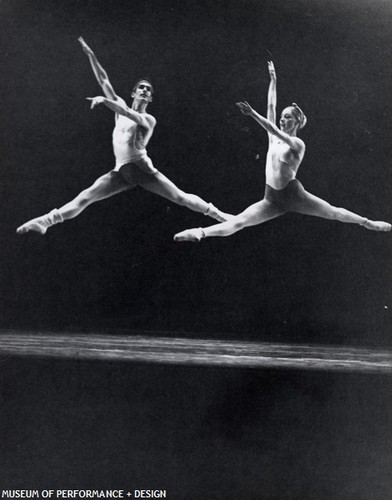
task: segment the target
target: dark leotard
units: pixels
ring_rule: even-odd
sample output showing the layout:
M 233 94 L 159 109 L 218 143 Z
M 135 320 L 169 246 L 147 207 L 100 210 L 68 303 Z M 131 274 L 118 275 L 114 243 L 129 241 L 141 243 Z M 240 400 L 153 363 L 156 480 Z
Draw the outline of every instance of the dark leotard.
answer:
M 286 212 L 300 212 L 304 208 L 309 206 L 313 201 L 302 185 L 297 179 L 293 179 L 283 189 L 277 190 L 266 184 L 264 198 L 278 206 L 282 210 Z

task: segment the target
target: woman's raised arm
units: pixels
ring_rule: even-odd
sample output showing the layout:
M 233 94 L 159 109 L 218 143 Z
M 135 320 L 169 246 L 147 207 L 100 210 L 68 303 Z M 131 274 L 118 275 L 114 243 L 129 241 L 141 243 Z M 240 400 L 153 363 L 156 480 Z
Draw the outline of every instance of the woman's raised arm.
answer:
M 267 120 L 275 124 L 276 122 L 276 110 L 277 100 L 276 77 L 276 73 L 274 65 L 272 61 L 268 61 L 268 68 L 270 76 L 270 82 L 268 91 L 267 108 Z

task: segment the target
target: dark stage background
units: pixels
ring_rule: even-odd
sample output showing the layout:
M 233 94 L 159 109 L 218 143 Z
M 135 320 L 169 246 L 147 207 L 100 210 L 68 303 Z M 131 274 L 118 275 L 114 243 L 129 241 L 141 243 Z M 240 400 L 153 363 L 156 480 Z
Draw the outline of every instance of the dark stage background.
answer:
M 16 226 L 66 202 L 113 166 L 111 143 L 113 114 L 104 107 L 91 111 L 85 97 L 101 94 L 87 60 L 76 39 L 82 33 L 107 71 L 117 92 L 129 100 L 131 82 L 147 72 L 155 82 L 157 96 L 149 109 L 159 121 L 148 150 L 157 167 L 183 189 L 196 193 L 234 214 L 263 197 L 266 135 L 257 124 L 238 113 L 235 102 L 244 98 L 265 114 L 268 77 L 266 61 L 273 58 L 277 69 L 279 109 L 294 101 L 303 106 L 309 121 L 302 135 L 308 151 L 298 176 L 308 190 L 332 203 L 376 219 L 391 220 L 390 185 L 391 130 L 390 77 L 391 9 L 381 2 L 209 2 L 166 2 L 29 2 L 2 2 L 2 166 L 1 302 L 3 326 L 73 328 L 121 327 L 228 335 L 361 344 L 390 344 L 390 270 L 391 237 L 354 227 L 292 214 L 228 238 L 204 241 L 200 245 L 174 244 L 171 236 L 183 229 L 214 222 L 143 191 L 129 192 L 91 207 L 75 220 L 53 228 L 43 239 L 39 235 L 15 236 Z
M 385 0 L 215 1 L 18 1 L 0 0 L 0 38 L 2 75 L 0 86 L 2 123 L 1 138 L 0 329 L 64 332 L 141 332 L 145 334 L 391 348 L 391 234 L 371 232 L 359 227 L 292 214 L 226 238 L 208 239 L 196 245 L 173 243 L 173 234 L 186 228 L 213 224 L 211 220 L 138 189 L 88 207 L 78 218 L 50 229 L 44 238 L 36 234 L 16 235 L 18 225 L 65 203 L 115 165 L 111 145 L 113 113 L 101 106 L 91 111 L 85 98 L 102 94 L 76 38 L 82 34 L 106 70 L 116 91 L 130 103 L 131 83 L 142 74 L 152 77 L 156 92 L 149 110 L 159 121 L 148 149 L 155 166 L 183 189 L 199 195 L 226 211 L 236 213 L 263 197 L 267 136 L 259 125 L 239 113 L 234 102 L 244 99 L 265 115 L 268 84 L 267 60 L 274 60 L 278 77 L 278 111 L 295 100 L 304 110 L 309 122 L 301 135 L 308 149 L 298 175 L 307 190 L 322 198 L 373 219 L 391 221 L 391 4 Z M 100 423 L 107 429 L 118 416 L 107 413 L 109 402 L 128 415 L 127 383 L 154 385 L 155 376 L 164 386 L 157 390 L 163 406 L 165 393 L 173 409 L 159 413 L 151 399 L 132 394 L 138 403 L 170 423 L 163 443 L 147 432 L 154 420 L 136 418 L 138 432 L 147 433 L 147 450 L 159 441 L 163 447 L 182 439 L 196 441 L 196 464 L 215 462 L 228 455 L 221 481 L 228 486 L 221 495 L 200 489 L 174 498 L 312 498 L 385 498 L 383 489 L 361 497 L 356 474 L 338 477 L 353 487 L 340 497 L 323 488 L 317 479 L 327 465 L 318 462 L 314 478 L 310 461 L 297 463 L 295 475 L 307 477 L 291 494 L 273 488 L 318 432 L 292 443 L 292 428 L 309 429 L 301 420 L 309 401 L 311 416 L 323 412 L 322 422 L 328 422 L 328 405 L 348 404 L 336 420 L 369 406 L 369 415 L 351 423 L 343 441 L 348 447 L 340 458 L 347 471 L 357 470 L 351 456 L 358 454 L 372 415 L 376 419 L 368 438 L 375 445 L 372 453 L 363 455 L 362 472 L 374 460 L 391 465 L 390 450 L 380 436 L 390 431 L 390 397 L 385 384 L 373 378 L 316 377 L 290 373 L 185 369 L 139 366 L 62 363 L 10 360 L 3 365 L 3 388 L 16 387 L 2 392 L 5 436 L 11 427 L 16 433 L 4 449 L 12 459 L 4 469 L 9 484 L 17 484 L 33 459 L 29 486 L 48 477 L 56 484 L 81 485 L 80 475 L 65 465 L 77 455 L 88 464 L 101 450 L 81 446 L 81 429 L 64 437 L 67 452 L 54 463 L 58 445 L 49 439 L 42 450 L 32 436 L 46 428 L 49 433 L 63 432 L 69 415 L 59 408 L 77 398 L 73 409 L 86 425 L 84 439 L 96 439 Z M 272 463 L 273 476 L 262 496 L 255 492 L 263 479 L 240 474 L 237 487 L 226 481 L 230 474 L 259 459 L 251 454 L 241 464 L 230 461 L 249 448 L 253 425 L 260 431 L 266 421 L 288 438 L 292 455 Z M 102 444 L 103 460 L 89 470 L 91 486 L 106 469 L 112 484 L 126 476 L 125 464 L 116 477 L 114 460 L 125 460 L 134 476 L 137 469 L 147 483 L 146 459 L 130 465 L 126 457 L 133 440 L 126 438 L 117 459 L 107 451 L 128 424 L 125 420 L 114 424 L 117 437 Z M 286 412 L 295 416 L 274 426 L 266 413 L 246 423 L 250 433 L 239 439 L 237 426 L 254 402 L 258 409 L 263 398 L 275 405 L 305 383 L 313 387 L 305 399 L 301 388 Z M 171 484 L 181 485 L 186 472 L 180 460 L 191 457 L 173 444 L 158 456 L 172 464 Z M 248 403 L 236 414 L 233 392 L 220 410 L 207 411 L 214 397 L 219 401 L 232 380 L 238 399 L 251 387 Z M 32 412 L 33 432 L 19 433 L 34 404 L 20 392 L 25 384 L 51 415 Z M 322 426 L 319 446 L 330 446 L 326 460 L 335 460 L 340 425 L 327 432 Z M 197 408 L 180 404 L 183 378 L 200 389 L 194 392 Z M 181 424 L 207 426 L 202 437 L 189 431 L 175 433 L 175 407 L 179 408 Z M 54 391 L 60 388 L 70 376 L 63 402 L 51 403 Z M 222 457 L 212 457 L 204 442 L 215 443 Z M 222 433 L 237 435 L 238 442 L 222 439 L 215 432 L 223 426 Z M 37 450 L 35 457 L 17 454 L 24 441 L 26 450 Z M 317 403 L 316 390 L 334 395 Z M 11 394 L 19 395 L 23 410 L 13 406 Z M 112 370 L 123 379 L 114 393 L 118 381 L 106 376 Z M 96 392 L 91 393 L 91 375 L 96 373 Z M 239 484 L 253 484 L 242 497 Z M 325 483 L 331 484 L 336 470 L 332 467 Z M 268 388 L 264 393 L 257 384 L 262 377 Z M 313 485 L 308 497 L 302 489 L 303 484 Z M 87 403 L 78 401 L 85 387 Z M 60 418 L 57 429 L 48 422 Z M 385 476 L 376 477 L 386 489 Z M 193 469 L 188 478 L 194 478 L 200 471 Z M 154 483 L 164 488 L 160 475 Z M 358 447 L 347 445 L 358 439 Z

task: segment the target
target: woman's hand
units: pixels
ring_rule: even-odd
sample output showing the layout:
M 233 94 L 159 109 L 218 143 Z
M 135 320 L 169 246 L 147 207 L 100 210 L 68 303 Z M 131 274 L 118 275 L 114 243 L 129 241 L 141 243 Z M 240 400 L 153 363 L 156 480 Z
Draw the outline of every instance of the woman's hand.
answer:
M 272 61 L 268 61 L 268 69 L 270 76 L 270 77 L 272 81 L 276 81 L 276 73 L 275 69 L 274 64 Z
M 246 115 L 250 115 L 253 111 L 252 107 L 245 101 L 246 102 L 239 102 L 235 104 L 239 107 L 239 108 L 242 114 Z

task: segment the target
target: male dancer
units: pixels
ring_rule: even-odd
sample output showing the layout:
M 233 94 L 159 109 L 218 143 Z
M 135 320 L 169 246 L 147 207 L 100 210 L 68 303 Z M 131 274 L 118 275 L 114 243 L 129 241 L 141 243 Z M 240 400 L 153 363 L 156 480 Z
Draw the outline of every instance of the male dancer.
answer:
M 139 79 L 133 88 L 131 95 L 133 99 L 131 109 L 127 106 L 126 102 L 116 94 L 108 78 L 107 74 L 98 61 L 94 53 L 80 36 L 78 40 L 89 59 L 93 71 L 105 97 L 101 96 L 90 98 L 92 108 L 99 104 L 104 104 L 115 113 L 115 126 L 113 132 L 113 149 L 116 160 L 115 168 L 97 179 L 94 184 L 79 194 L 70 202 L 58 209 L 54 209 L 43 216 L 30 220 L 17 229 L 18 234 L 34 231 L 43 234 L 53 225 L 75 217 L 91 204 L 137 186 L 159 195 L 177 204 L 211 217 L 221 222 L 228 220 L 230 215 L 222 212 L 210 203 L 206 202 L 196 195 L 186 193 L 173 184 L 170 180 L 156 169 L 147 154 L 146 147 L 153 133 L 156 122 L 155 118 L 146 112 L 147 105 L 152 101 L 153 89 L 151 82 L 147 78 Z

